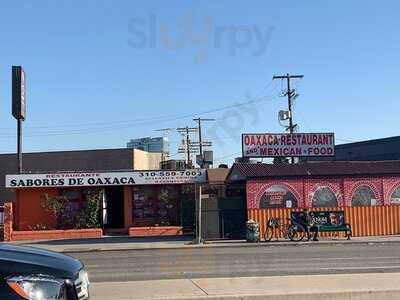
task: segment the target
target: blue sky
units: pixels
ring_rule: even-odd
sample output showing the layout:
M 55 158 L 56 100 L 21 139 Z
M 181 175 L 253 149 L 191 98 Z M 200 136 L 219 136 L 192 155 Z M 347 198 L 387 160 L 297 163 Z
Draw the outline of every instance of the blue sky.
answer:
M 397 113 L 400 107 L 397 97 L 400 65 L 399 1 L 285 1 L 156 1 L 39 1 L 3 1 L 0 5 L 0 153 L 15 152 L 15 120 L 11 117 L 10 72 L 11 65 L 24 65 L 28 79 L 27 102 L 27 119 L 24 125 L 24 151 L 44 151 L 125 147 L 126 142 L 131 138 L 158 134 L 155 129 L 196 125 L 191 119 L 197 116 L 215 118 L 215 122 L 206 124 L 204 131 L 206 137 L 214 142 L 216 162 L 228 162 L 240 154 L 240 133 L 245 132 L 283 132 L 277 120 L 277 112 L 286 107 L 286 99 L 279 97 L 282 82 L 271 82 L 272 75 L 290 72 L 304 74 L 304 79 L 293 83 L 300 95 L 295 102 L 295 120 L 300 126 L 300 131 L 314 132 L 335 131 L 337 143 L 398 135 Z M 171 132 L 171 153 L 176 154 L 180 136 Z

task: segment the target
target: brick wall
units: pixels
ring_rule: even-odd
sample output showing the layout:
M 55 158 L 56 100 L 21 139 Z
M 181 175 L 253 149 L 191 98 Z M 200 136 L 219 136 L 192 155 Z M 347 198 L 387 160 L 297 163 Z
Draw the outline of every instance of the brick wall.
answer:
M 329 188 L 336 197 L 338 206 L 341 207 L 348 207 L 352 206 L 352 198 L 357 188 L 363 185 L 367 186 L 373 191 L 376 201 L 375 205 L 389 205 L 393 204 L 390 200 L 392 194 L 396 188 L 400 187 L 400 176 L 365 176 L 361 177 L 298 177 L 287 179 L 260 179 L 248 180 L 246 184 L 247 202 L 247 209 L 253 209 L 260 208 L 260 200 L 266 190 L 272 186 L 277 185 L 284 187 L 294 195 L 300 208 L 309 207 L 313 207 L 313 196 L 316 191 L 321 188 Z

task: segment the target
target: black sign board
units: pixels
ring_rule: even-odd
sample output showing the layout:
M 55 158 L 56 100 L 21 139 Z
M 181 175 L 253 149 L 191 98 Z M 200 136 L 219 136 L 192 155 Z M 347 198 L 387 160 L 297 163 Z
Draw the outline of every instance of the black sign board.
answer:
M 344 211 L 313 211 L 308 213 L 310 214 L 312 220 L 312 224 L 314 225 L 326 227 L 340 227 L 345 226 L 345 224 Z M 301 223 L 302 216 L 303 212 L 292 212 L 292 217 L 296 222 Z
M 25 120 L 26 114 L 26 106 L 25 73 L 21 66 L 12 66 L 12 115 L 18 120 Z

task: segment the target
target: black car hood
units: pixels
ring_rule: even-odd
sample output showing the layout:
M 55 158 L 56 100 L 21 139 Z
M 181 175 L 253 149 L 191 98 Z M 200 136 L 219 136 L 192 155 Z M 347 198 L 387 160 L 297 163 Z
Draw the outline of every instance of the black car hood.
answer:
M 83 266 L 80 261 L 72 257 L 49 251 L 31 247 L 25 247 L 2 243 L 0 246 L 0 274 L 4 276 L 24 274 L 42 274 L 51 275 L 60 278 L 65 278 L 74 279 Z

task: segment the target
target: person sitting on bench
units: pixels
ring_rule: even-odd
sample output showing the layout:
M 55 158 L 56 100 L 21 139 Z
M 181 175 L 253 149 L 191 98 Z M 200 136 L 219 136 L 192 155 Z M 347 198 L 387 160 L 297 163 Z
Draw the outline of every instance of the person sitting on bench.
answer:
M 300 214 L 299 219 L 299 224 L 303 226 L 305 228 L 307 235 L 307 240 L 309 241 L 311 238 L 311 232 L 314 232 L 313 241 L 318 241 L 318 236 L 319 228 L 313 223 L 313 219 L 310 213 L 306 207 Z

